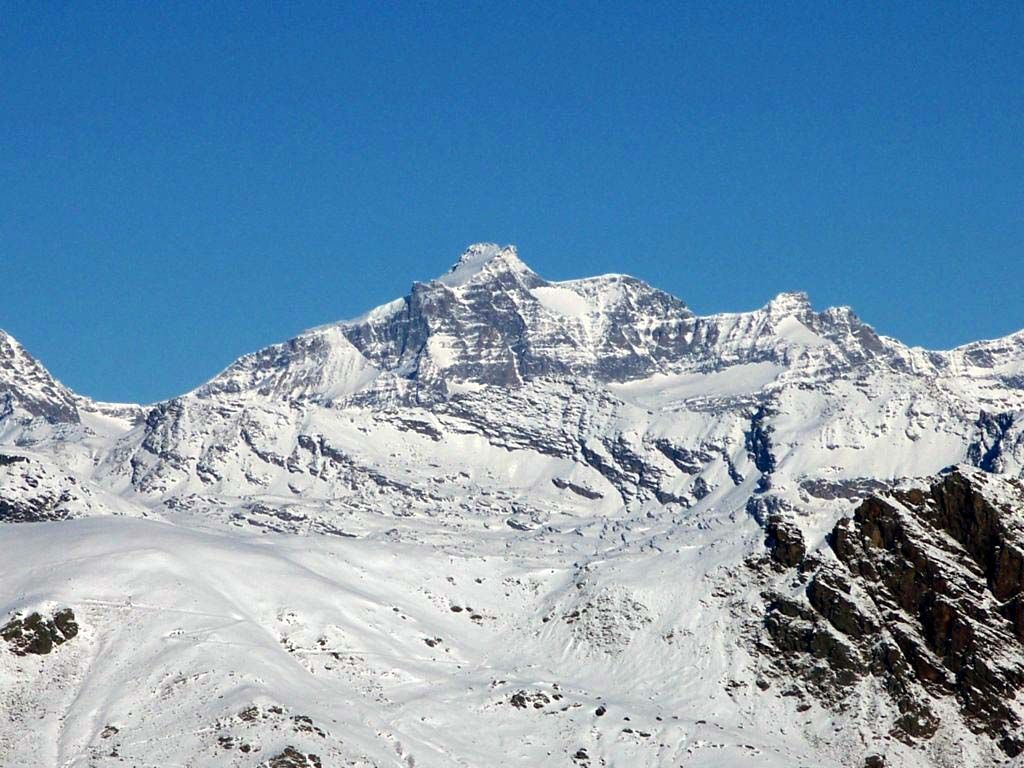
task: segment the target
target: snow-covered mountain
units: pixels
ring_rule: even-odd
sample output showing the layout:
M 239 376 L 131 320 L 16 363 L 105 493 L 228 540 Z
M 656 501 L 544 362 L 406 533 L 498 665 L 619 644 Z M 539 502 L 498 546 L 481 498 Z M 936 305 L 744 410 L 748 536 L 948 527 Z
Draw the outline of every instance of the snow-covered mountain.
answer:
M 75 395 L 54 379 L 44 367 L 29 354 L 12 336 L 0 330 L 0 392 L 2 396 L 0 403 L 0 414 L 6 420 L 18 416 L 24 419 L 40 418 L 53 423 L 77 423 L 79 419 Z
M 946 351 L 926 351 L 879 335 L 846 307 L 815 312 L 805 294 L 783 293 L 758 311 L 697 317 L 681 300 L 623 274 L 549 283 L 524 264 L 511 246 L 474 245 L 447 273 L 356 319 L 320 327 L 242 358 L 195 391 L 149 407 L 96 403 L 63 387 L 12 338 L 0 332 L 0 521 L 40 524 L 0 526 L 2 591 L 0 684 L 0 759 L 24 765 L 548 765 L 997 765 L 1024 747 L 1024 705 L 1014 699 L 1024 680 L 1014 572 L 1024 514 L 1024 333 Z M 75 636 L 64 632 L 66 607 L 75 612 Z

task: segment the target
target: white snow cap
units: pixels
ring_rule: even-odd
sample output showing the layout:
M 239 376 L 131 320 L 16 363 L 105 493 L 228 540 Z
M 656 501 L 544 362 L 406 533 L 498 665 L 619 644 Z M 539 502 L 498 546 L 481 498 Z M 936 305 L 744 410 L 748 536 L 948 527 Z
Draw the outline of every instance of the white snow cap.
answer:
M 778 316 L 801 315 L 810 312 L 812 309 L 808 294 L 804 292 L 785 292 L 779 294 L 769 302 L 766 308 L 771 315 Z
M 459 287 L 472 281 L 477 275 L 496 267 L 524 274 L 533 274 L 531 270 L 520 260 L 515 245 L 507 245 L 503 247 L 493 243 L 478 243 L 468 247 L 456 263 L 448 272 L 436 280 L 450 287 Z

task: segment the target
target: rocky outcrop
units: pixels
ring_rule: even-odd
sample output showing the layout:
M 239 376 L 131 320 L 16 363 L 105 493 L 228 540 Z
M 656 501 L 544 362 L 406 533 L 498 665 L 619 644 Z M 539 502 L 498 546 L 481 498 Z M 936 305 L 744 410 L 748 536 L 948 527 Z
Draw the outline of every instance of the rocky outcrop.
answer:
M 551 480 L 556 488 L 568 490 L 584 498 L 592 500 L 603 498 L 603 494 L 593 490 L 585 486 L 580 485 L 563 478 L 556 477 Z
M 301 752 L 293 746 L 287 746 L 283 751 L 272 757 L 266 762 L 261 764 L 262 768 L 322 768 L 322 762 L 316 754 Z
M 15 523 L 45 522 L 68 519 L 72 516 L 63 505 L 72 498 L 68 492 L 64 492 L 59 495 L 42 495 L 26 500 L 9 500 L 0 498 L 0 522 Z
M 87 485 L 55 463 L 32 454 L 26 455 L 0 454 L 0 523 L 30 523 L 66 520 L 83 514 L 108 511 L 107 507 Z
M 17 614 L 0 628 L 0 639 L 5 640 L 11 650 L 16 656 L 37 655 L 46 655 L 53 651 L 55 647 L 61 645 L 78 635 L 79 628 L 73 612 L 69 607 L 55 612 L 48 619 L 38 612 L 34 612 L 23 618 Z
M 761 474 L 758 485 L 758 490 L 763 492 L 771 488 L 771 475 L 776 467 L 776 461 L 772 451 L 771 435 L 772 427 L 767 424 L 770 415 L 766 408 L 762 406 L 751 416 L 749 429 L 745 432 L 745 446 L 753 464 Z
M 1013 413 L 1002 413 L 992 414 L 982 411 L 976 423 L 977 436 L 968 449 L 967 458 L 971 463 L 987 472 L 999 472 L 1002 462 L 1003 444 L 1014 424 L 1015 419 Z
M 904 739 L 929 738 L 939 724 L 931 700 L 950 696 L 956 703 L 967 728 L 989 734 L 1011 758 L 1024 752 L 1024 721 L 1017 695 L 1024 687 L 1024 611 L 1021 594 L 1024 578 L 1024 490 L 1018 484 L 953 471 L 925 489 L 900 490 L 868 499 L 833 529 L 828 543 L 836 560 L 795 557 L 799 550 L 788 545 L 787 525 L 771 520 L 769 537 L 773 560 L 802 571 L 803 594 L 795 597 L 768 593 L 764 627 L 788 672 L 801 678 L 824 700 L 837 704 L 840 690 L 868 676 L 878 679 L 901 713 L 893 731 Z
M 777 513 L 771 513 L 765 523 L 766 538 L 765 543 L 774 561 L 784 566 L 791 567 L 801 564 L 806 554 L 806 545 L 802 534 L 798 526 L 791 520 L 784 515 Z

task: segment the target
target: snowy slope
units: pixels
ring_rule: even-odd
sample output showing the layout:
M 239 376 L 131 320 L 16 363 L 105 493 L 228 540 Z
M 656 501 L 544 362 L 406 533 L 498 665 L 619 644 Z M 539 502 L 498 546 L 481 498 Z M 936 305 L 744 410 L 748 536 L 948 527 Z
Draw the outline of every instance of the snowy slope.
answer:
M 0 565 L 4 617 L 73 608 L 82 630 L 44 657 L 0 652 L 6 724 L 0 724 L 0 759 L 27 765 L 315 765 L 421 765 L 863 765 L 866 756 L 886 755 L 890 765 L 997 765 L 1006 753 L 944 698 L 941 727 L 926 737 L 887 738 L 895 705 L 864 681 L 855 706 L 841 709 L 814 695 L 792 695 L 764 648 L 765 590 L 780 590 L 788 576 L 756 571 L 770 517 L 780 515 L 799 531 L 814 557 L 833 558 L 824 537 L 865 498 L 904 478 L 925 478 L 961 462 L 1013 479 L 1024 472 L 1024 334 L 940 352 L 912 348 L 877 334 L 846 307 L 815 312 L 805 294 L 784 293 L 756 311 L 699 317 L 678 299 L 625 275 L 610 275 L 553 283 L 534 273 L 510 246 L 473 245 L 447 273 L 356 319 L 321 327 L 242 358 L 199 389 L 151 407 L 95 404 L 60 385 L 8 335 L 0 340 L 0 508 L 2 548 L 20 555 Z

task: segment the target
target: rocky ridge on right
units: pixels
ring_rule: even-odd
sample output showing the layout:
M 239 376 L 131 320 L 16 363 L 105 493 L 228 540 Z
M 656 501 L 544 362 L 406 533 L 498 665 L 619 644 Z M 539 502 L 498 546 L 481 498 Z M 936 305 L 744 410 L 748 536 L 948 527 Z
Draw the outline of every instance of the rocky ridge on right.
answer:
M 848 692 L 865 680 L 873 680 L 887 695 L 895 712 L 889 736 L 911 743 L 927 743 L 942 724 L 942 712 L 956 712 L 968 730 L 989 735 L 1007 757 L 1024 753 L 1024 710 L 1017 696 L 1024 686 L 1024 487 L 1018 480 L 997 477 L 969 468 L 954 468 L 924 488 L 897 488 L 862 501 L 852 516 L 840 520 L 827 538 L 827 549 L 805 554 L 798 528 L 777 515 L 766 520 L 766 542 L 774 569 L 790 586 L 764 591 L 765 611 L 760 649 L 779 674 L 796 680 L 827 707 L 846 712 Z

